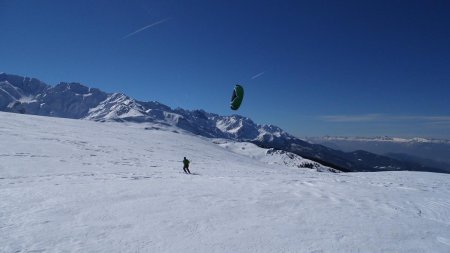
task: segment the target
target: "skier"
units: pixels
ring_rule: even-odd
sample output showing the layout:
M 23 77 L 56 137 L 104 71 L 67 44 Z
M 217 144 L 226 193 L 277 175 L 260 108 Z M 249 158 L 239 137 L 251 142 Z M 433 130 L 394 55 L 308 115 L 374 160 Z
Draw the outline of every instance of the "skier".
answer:
M 189 165 L 190 161 L 184 157 L 183 162 L 183 169 L 186 174 L 191 174 L 189 170 Z

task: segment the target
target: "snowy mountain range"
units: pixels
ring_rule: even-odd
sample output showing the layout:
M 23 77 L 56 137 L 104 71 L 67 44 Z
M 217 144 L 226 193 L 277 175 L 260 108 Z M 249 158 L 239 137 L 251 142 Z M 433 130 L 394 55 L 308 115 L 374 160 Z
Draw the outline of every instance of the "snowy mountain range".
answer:
M 372 171 L 395 170 L 408 170 L 442 172 L 449 173 L 449 170 L 428 167 L 423 165 L 363 151 L 344 152 L 320 145 L 310 143 L 293 136 L 274 125 L 258 125 L 248 118 L 237 115 L 223 116 L 201 110 L 186 110 L 179 108 L 174 109 L 155 101 L 145 102 L 136 100 L 122 93 L 107 93 L 95 88 L 90 88 L 78 83 L 69 83 L 63 82 L 53 86 L 44 83 L 37 79 L 4 73 L 0 73 L 0 111 L 14 112 L 27 114 L 99 121 L 134 122 L 143 122 L 152 123 L 156 125 L 173 126 L 192 133 L 210 138 L 218 138 L 251 142 L 263 148 L 272 148 L 292 153 L 341 171 Z
M 450 140 L 440 139 L 414 138 L 382 137 L 340 137 L 327 136 L 323 137 L 310 137 L 306 139 L 313 143 L 324 145 L 334 149 L 338 149 L 347 152 L 358 150 L 366 150 L 370 152 L 391 157 L 400 160 L 407 161 L 411 161 L 425 165 L 438 168 L 446 169 L 450 169 Z
M 109 94 L 94 88 L 89 88 L 78 83 L 61 83 L 53 87 L 46 84 L 36 79 L 0 73 L 0 111 L 6 111 L 36 115 L 100 121 L 115 121 L 148 122 L 173 125 L 194 133 L 208 137 L 225 138 L 239 140 L 274 140 L 278 138 L 294 138 L 275 126 L 269 125 L 258 125 L 248 118 L 237 115 L 221 116 L 200 110 L 189 111 L 178 108 L 174 109 L 155 101 L 147 102 L 138 101 L 121 93 L 115 93 Z

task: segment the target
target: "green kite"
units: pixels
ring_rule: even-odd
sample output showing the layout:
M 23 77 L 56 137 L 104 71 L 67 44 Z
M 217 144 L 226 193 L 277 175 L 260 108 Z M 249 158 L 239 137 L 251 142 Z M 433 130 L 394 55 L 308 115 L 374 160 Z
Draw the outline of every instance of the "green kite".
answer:
M 233 110 L 238 110 L 242 102 L 244 94 L 244 90 L 242 86 L 238 84 L 234 87 L 234 89 L 232 95 L 230 104 L 230 108 Z

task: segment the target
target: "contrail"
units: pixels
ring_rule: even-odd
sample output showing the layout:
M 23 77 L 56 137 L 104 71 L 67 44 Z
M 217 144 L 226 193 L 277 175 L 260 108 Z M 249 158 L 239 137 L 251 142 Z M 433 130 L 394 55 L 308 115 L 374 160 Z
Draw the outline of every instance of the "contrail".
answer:
M 170 20 L 170 18 L 167 18 L 160 20 L 151 24 L 141 28 L 131 33 L 130 33 L 122 38 L 123 39 L 125 39 L 136 34 L 145 30 L 149 28 L 163 23 L 169 20 Z
M 265 72 L 261 72 L 255 75 L 251 78 L 252 80 L 257 78 L 263 75 Z

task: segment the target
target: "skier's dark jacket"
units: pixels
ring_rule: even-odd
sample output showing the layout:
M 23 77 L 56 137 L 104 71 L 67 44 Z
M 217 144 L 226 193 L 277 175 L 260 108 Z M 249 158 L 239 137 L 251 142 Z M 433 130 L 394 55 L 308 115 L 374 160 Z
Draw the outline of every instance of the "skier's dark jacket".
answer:
M 190 161 L 188 159 L 184 159 L 183 162 L 183 163 L 185 167 L 189 167 L 189 165 Z

